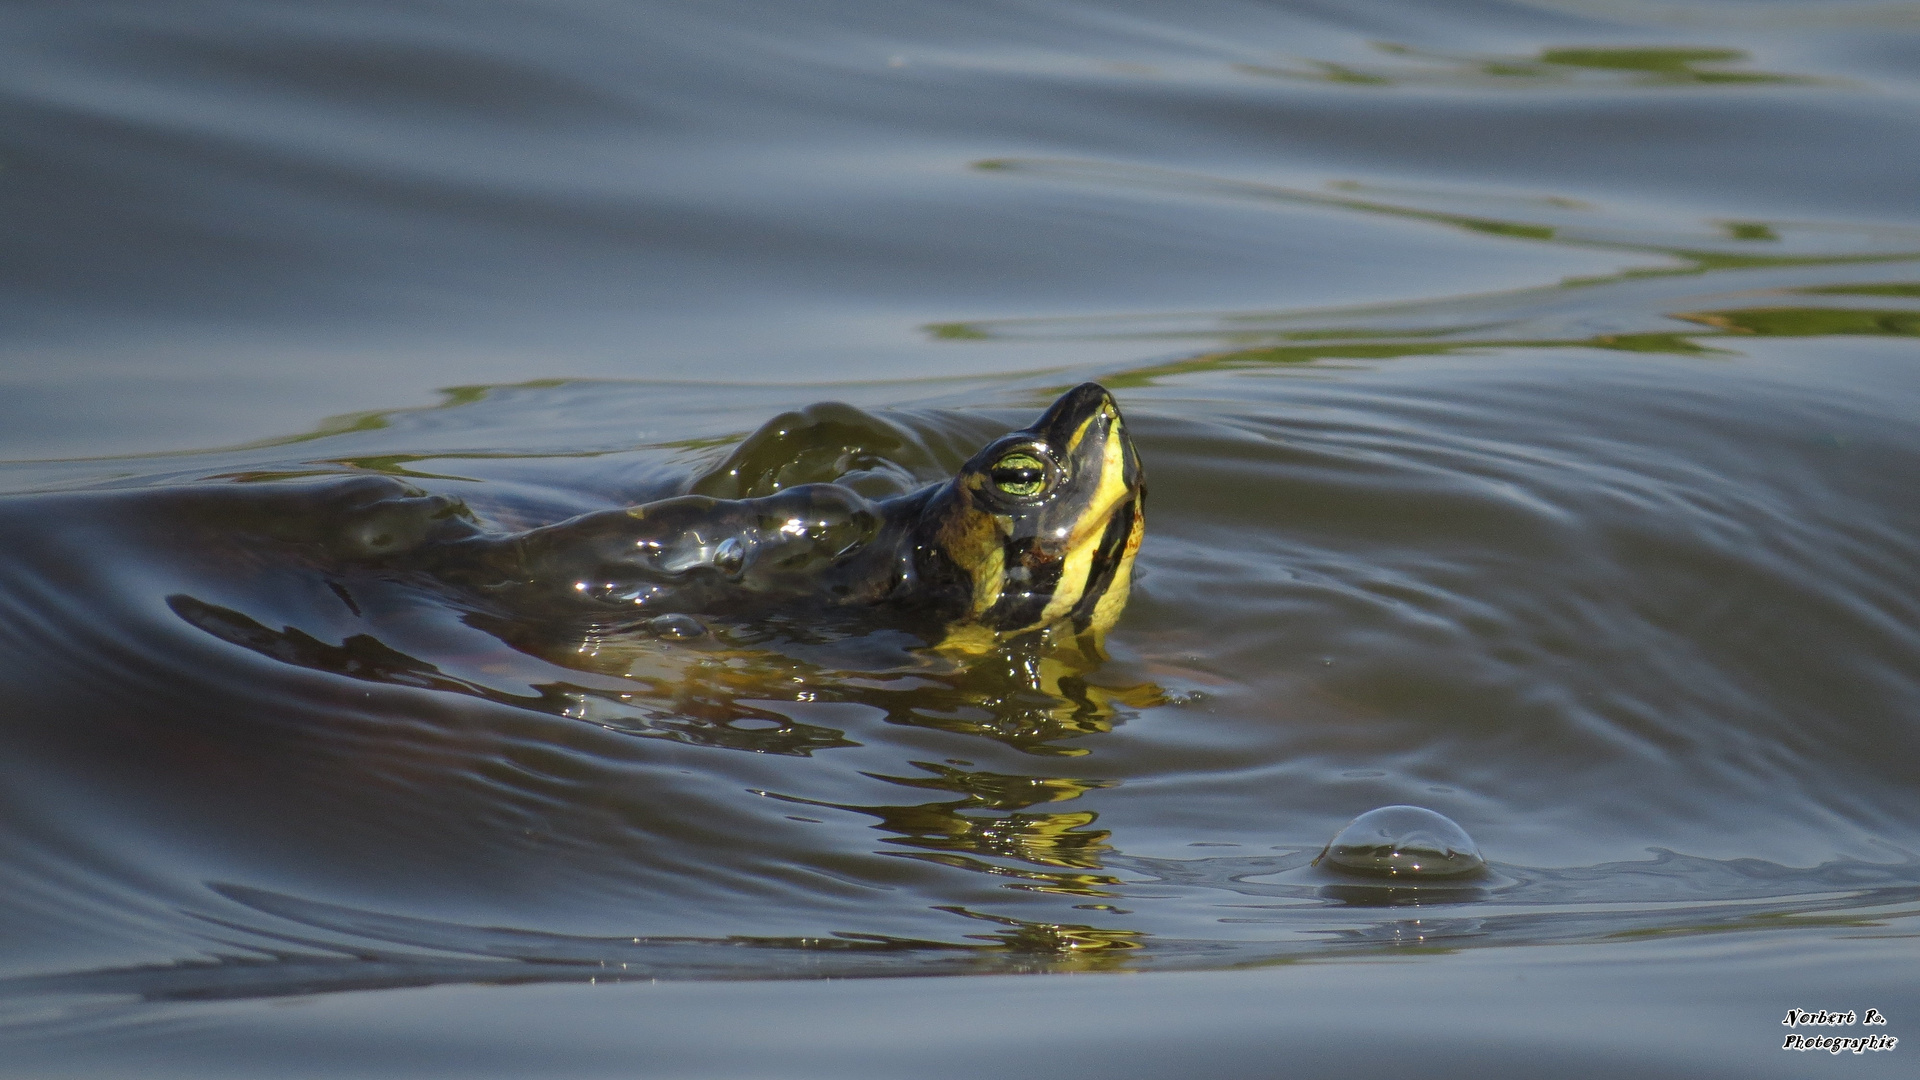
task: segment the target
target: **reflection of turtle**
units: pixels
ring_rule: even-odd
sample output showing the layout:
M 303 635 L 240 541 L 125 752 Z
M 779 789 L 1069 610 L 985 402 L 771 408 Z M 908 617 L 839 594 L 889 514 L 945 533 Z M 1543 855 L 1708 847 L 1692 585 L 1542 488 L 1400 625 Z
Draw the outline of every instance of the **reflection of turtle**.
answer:
M 1065 393 L 1032 427 L 996 439 L 972 457 L 952 479 L 876 502 L 839 483 L 804 483 L 760 498 L 726 499 L 689 495 L 597 513 L 518 533 L 489 534 L 470 523 L 450 500 L 410 498 L 377 502 L 345 537 L 358 554 L 407 563 L 521 609 L 529 607 L 654 617 L 670 614 L 751 615 L 754 611 L 807 606 L 882 610 L 944 631 L 949 647 L 981 649 L 1003 635 L 1054 627 L 1099 637 L 1114 623 L 1124 603 L 1142 528 L 1143 471 L 1110 393 L 1090 382 Z

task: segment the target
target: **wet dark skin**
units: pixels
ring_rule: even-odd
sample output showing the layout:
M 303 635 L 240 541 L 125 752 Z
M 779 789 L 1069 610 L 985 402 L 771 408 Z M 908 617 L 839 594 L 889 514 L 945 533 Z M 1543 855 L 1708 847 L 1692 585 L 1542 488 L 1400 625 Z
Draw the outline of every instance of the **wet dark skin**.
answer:
M 1055 627 L 1098 640 L 1120 615 L 1143 528 L 1144 473 L 1112 396 L 1089 382 L 1064 393 L 1032 426 L 994 440 L 976 453 L 952 479 L 877 502 L 839 484 L 803 484 L 762 498 L 724 499 L 690 495 L 596 513 L 515 534 L 486 534 L 464 516 L 458 503 L 438 496 L 372 497 L 344 521 L 333 546 L 337 552 L 421 570 L 514 607 L 647 618 L 668 614 L 745 614 L 773 608 L 813 605 L 872 612 L 933 629 L 935 639 L 961 650 L 983 648 L 1006 636 Z

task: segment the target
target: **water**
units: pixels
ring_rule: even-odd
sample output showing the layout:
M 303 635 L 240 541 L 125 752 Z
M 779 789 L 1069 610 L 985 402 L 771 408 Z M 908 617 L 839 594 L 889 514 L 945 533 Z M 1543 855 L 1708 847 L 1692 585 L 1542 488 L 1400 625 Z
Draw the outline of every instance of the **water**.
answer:
M 0 764 L 0 1074 L 110 1071 L 143 1075 L 949 1075 L 1018 1060 L 1038 1071 L 1154 1076 L 1201 1062 L 1361 1075 L 1413 1055 L 1439 1073 L 1802 1075 L 1812 1061 L 1778 1049 L 1788 1008 L 1879 1008 L 1889 1035 L 1918 1039 L 1912 915 L 1920 908 L 1920 439 L 1920 219 L 1912 199 L 1920 7 L 1901 3 L 1022 4 L 618 5 L 580 2 L 480 6 L 150 4 L 8 11 L 0 75 L 7 393 L 0 400 L 0 652 L 9 752 Z M 1116 391 L 1149 473 L 1148 540 L 1106 664 L 935 663 L 894 630 L 740 626 L 730 664 L 704 644 L 479 617 L 448 589 L 277 547 L 262 531 L 328 527 L 315 499 L 339 473 L 388 474 L 513 529 L 697 487 L 769 417 L 822 400 L 865 439 L 871 495 L 935 478 L 1084 378 Z M 1311 860 L 1358 813 L 1401 803 L 1458 821 L 1489 861 L 1483 875 L 1425 882 L 1349 875 Z M 1894 1075 L 1909 1046 L 1845 1066 Z M 804 446 L 766 468 L 832 469 Z

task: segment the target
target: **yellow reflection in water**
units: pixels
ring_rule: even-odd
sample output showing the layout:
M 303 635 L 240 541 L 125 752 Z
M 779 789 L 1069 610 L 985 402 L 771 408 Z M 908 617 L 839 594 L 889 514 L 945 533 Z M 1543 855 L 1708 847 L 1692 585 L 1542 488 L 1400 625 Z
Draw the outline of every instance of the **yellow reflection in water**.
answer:
M 849 702 L 878 709 L 886 722 L 985 738 L 1040 756 L 1080 756 L 1089 752 L 1066 741 L 1106 732 L 1133 711 L 1166 703 L 1166 693 L 1154 683 L 1094 679 L 1105 658 L 1093 643 L 1050 631 L 1014 639 L 981 656 L 957 656 L 924 648 L 896 648 L 876 661 L 859 653 L 872 640 L 863 627 L 837 631 L 788 623 L 711 624 L 711 638 L 693 641 L 662 640 L 638 631 L 595 633 L 565 638 L 546 636 L 543 628 L 469 620 L 521 651 L 555 664 L 614 678 L 614 683 L 569 687 L 565 713 L 614 729 L 758 751 L 804 755 L 833 745 L 851 745 L 842 732 L 802 720 L 806 705 Z
M 977 912 L 958 906 L 943 906 L 936 909 L 1005 927 L 1002 931 L 967 936 L 999 943 L 1015 952 L 1048 956 L 1055 962 L 1048 970 L 1104 970 L 1123 966 L 1133 958 L 1130 954 L 1146 945 L 1150 935 L 1138 931 L 1102 928 L 1085 925 L 1027 921 Z
M 824 802 L 765 793 L 791 802 L 828 807 L 875 817 L 875 829 L 889 834 L 888 843 L 919 850 L 883 853 L 999 877 L 1009 889 L 1105 897 L 1119 879 L 1100 873 L 1100 856 L 1109 849 L 1109 831 L 1091 828 L 1098 815 L 1090 811 L 1031 811 L 1033 806 L 1076 799 L 1087 791 L 1114 786 L 1114 781 L 970 771 L 943 764 L 911 762 L 926 775 L 902 776 L 868 773 L 870 777 L 905 787 L 949 791 L 962 798 L 917 804 L 869 805 Z

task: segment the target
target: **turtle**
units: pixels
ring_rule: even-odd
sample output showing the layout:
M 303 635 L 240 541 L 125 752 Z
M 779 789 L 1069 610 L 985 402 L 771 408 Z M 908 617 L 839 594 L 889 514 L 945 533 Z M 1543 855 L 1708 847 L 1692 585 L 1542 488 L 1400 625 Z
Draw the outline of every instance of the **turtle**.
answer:
M 451 498 L 419 493 L 361 501 L 362 512 L 334 533 L 353 556 L 418 570 L 517 612 L 564 613 L 698 634 L 699 616 L 750 617 L 760 612 L 824 609 L 925 628 L 939 648 L 979 653 L 1008 638 L 1044 630 L 1098 643 L 1122 613 L 1144 527 L 1144 470 L 1111 393 L 1090 381 L 1064 392 L 1031 426 L 989 441 L 950 478 L 892 498 L 872 499 L 841 483 L 803 483 L 753 499 L 681 495 L 515 532 L 489 532 Z

